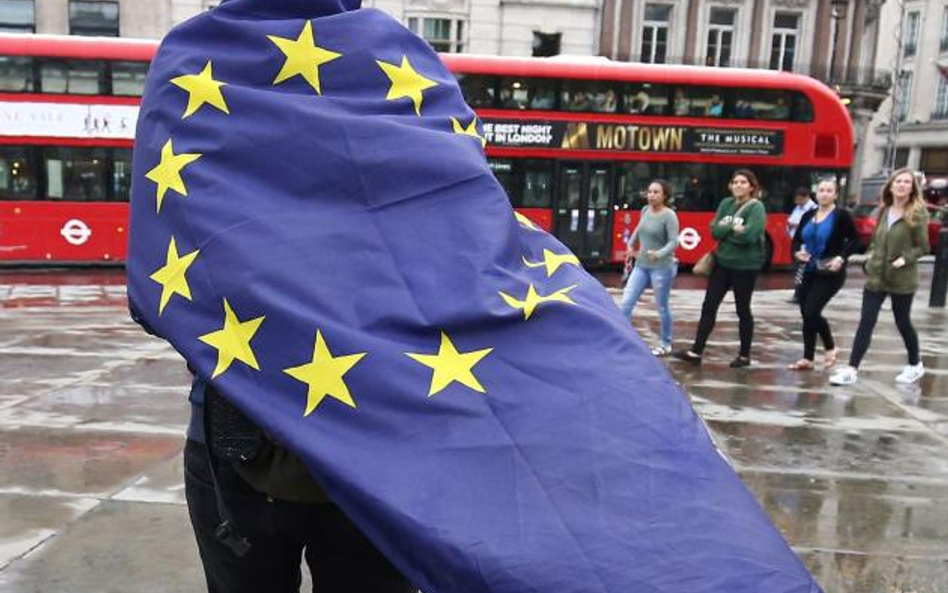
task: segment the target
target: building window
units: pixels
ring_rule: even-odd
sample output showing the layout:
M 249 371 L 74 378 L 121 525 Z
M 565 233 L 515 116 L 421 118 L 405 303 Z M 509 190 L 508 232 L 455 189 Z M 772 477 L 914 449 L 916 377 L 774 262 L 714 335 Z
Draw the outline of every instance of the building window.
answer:
M 706 57 L 706 65 L 726 67 L 730 65 L 734 34 L 734 27 L 737 11 L 733 9 L 711 8 L 710 12 L 708 38 Z
M 939 120 L 948 119 L 948 78 L 945 74 L 941 74 L 939 78 L 936 95 L 931 118 Z
M 671 22 L 671 11 L 672 7 L 666 4 L 645 4 L 645 16 L 642 23 L 642 54 L 640 60 L 648 64 L 664 64 L 668 45 L 668 29 Z
M 917 39 L 919 30 L 920 18 L 920 13 L 916 11 L 908 13 L 905 24 L 904 41 L 904 57 L 910 57 L 916 55 L 917 45 Z
M 906 148 L 896 148 L 894 168 L 897 169 L 908 167 L 907 166 L 910 153 L 910 149 Z
M 646 63 L 665 63 L 672 7 L 664 4 L 646 4 L 644 11 L 641 51 L 640 61 Z
M 119 3 L 112 1 L 89 1 L 69 0 L 70 35 L 105 36 L 115 37 L 119 36 Z
M 409 29 L 426 40 L 436 52 L 459 53 L 464 51 L 464 21 L 445 18 L 431 18 L 409 17 L 408 21 Z
M 0 32 L 27 33 L 35 33 L 34 4 L 34 0 L 0 0 Z
M 898 120 L 903 123 L 908 115 L 911 96 L 911 92 L 913 80 L 913 71 L 902 71 L 898 79 L 897 94 L 897 101 L 898 99 L 897 110 Z
M 800 14 L 779 12 L 775 14 L 770 65 L 770 69 L 792 71 L 798 42 Z
M 532 54 L 533 57 L 547 57 L 559 55 L 561 43 L 561 33 L 544 33 L 537 31 L 533 31 Z
M 943 175 L 948 174 L 948 149 L 944 148 L 921 149 L 920 169 L 927 175 Z
M 948 52 L 948 6 L 946 6 L 943 14 L 943 18 L 940 39 L 940 43 L 939 48 L 941 53 Z

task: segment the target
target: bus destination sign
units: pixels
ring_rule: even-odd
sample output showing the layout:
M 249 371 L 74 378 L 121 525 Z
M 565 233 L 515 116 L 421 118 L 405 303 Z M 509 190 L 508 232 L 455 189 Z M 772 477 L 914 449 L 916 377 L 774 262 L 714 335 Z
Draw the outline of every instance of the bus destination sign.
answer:
M 632 152 L 770 156 L 782 156 L 784 147 L 784 131 L 737 128 L 722 128 L 625 124 L 594 122 L 574 122 L 485 119 L 483 123 L 484 135 L 489 146 L 499 147 Z

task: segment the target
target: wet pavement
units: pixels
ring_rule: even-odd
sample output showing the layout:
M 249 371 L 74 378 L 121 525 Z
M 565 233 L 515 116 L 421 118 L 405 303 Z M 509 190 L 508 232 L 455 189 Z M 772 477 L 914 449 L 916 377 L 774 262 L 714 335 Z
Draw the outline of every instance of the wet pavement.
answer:
M 68 591 L 73 593 L 190 592 L 202 590 L 203 580 L 184 502 L 180 453 L 186 421 L 188 376 L 177 354 L 162 342 L 147 336 L 127 319 L 122 271 L 0 272 L 0 529 L 0 592 L 9 593 Z M 731 297 L 725 301 L 701 368 L 668 362 L 722 449 L 827 593 L 948 593 L 948 310 L 928 309 L 927 279 L 915 302 L 914 316 L 928 373 L 917 386 L 896 386 L 893 379 L 904 363 L 904 348 L 886 307 L 855 387 L 830 387 L 824 371 L 792 372 L 785 367 L 801 354 L 799 312 L 787 300 L 790 276 L 776 273 L 764 279 L 753 303 L 757 322 L 753 367 L 734 371 L 726 366 L 736 353 L 738 338 Z M 677 345 L 684 347 L 696 328 L 704 279 L 681 276 L 672 295 Z M 827 310 L 838 341 L 844 350 L 851 344 L 858 318 L 863 276 L 857 270 Z M 636 314 L 635 326 L 648 342 L 658 339 L 658 318 L 648 294 Z M 605 285 L 617 285 L 615 274 L 600 275 Z

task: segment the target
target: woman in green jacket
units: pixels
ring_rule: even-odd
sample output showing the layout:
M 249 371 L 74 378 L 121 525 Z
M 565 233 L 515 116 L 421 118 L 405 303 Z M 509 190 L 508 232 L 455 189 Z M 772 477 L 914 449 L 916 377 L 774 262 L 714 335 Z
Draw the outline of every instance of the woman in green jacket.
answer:
M 718 309 L 728 290 L 733 290 L 739 322 L 740 353 L 729 365 L 733 368 L 750 366 L 750 353 L 754 327 L 754 321 L 751 309 L 751 300 L 758 274 L 764 263 L 765 245 L 766 209 L 759 199 L 760 185 L 754 173 L 744 168 L 733 172 L 729 185 L 732 196 L 722 201 L 711 224 L 711 233 L 718 243 L 715 249 L 715 266 L 710 276 L 695 340 L 690 350 L 675 352 L 674 357 L 693 364 L 700 364 L 705 346 L 715 324 Z
M 893 174 L 883 188 L 882 205 L 878 213 L 877 224 L 871 240 L 866 268 L 867 278 L 864 290 L 861 316 L 848 366 L 843 367 L 831 376 L 830 382 L 835 385 L 848 385 L 856 382 L 858 367 L 868 348 L 881 306 L 886 297 L 890 298 L 897 327 L 904 341 L 908 354 L 908 364 L 896 378 L 898 383 L 914 383 L 924 375 L 924 367 L 920 360 L 918 337 L 910 318 L 911 306 L 918 284 L 917 260 L 929 251 L 928 232 L 928 216 L 920 185 L 912 169 L 900 169 Z

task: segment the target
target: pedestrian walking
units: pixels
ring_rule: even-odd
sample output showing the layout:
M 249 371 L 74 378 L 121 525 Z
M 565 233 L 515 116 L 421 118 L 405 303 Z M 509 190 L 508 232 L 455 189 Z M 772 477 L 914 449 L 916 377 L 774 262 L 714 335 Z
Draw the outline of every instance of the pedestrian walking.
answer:
M 896 325 L 906 347 L 909 362 L 895 379 L 900 383 L 914 383 L 924 375 L 925 369 L 920 359 L 918 335 L 911 321 L 911 307 L 918 284 L 918 259 L 929 251 L 928 232 L 928 216 L 919 181 L 913 170 L 904 168 L 895 172 L 883 187 L 881 205 L 877 217 L 877 224 L 871 239 L 866 267 L 867 278 L 863 294 L 861 317 L 850 356 L 849 365 L 841 368 L 830 377 L 832 385 L 847 385 L 855 383 L 858 377 L 858 368 L 869 347 L 880 309 L 886 298 L 890 298 Z
M 813 370 L 817 335 L 821 338 L 824 348 L 824 368 L 829 369 L 836 364 L 838 352 L 829 323 L 822 315 L 823 310 L 845 283 L 847 258 L 858 248 L 858 240 L 852 216 L 847 210 L 837 207 L 838 185 L 834 179 L 826 179 L 819 182 L 817 193 L 818 207 L 804 214 L 793 238 L 792 249 L 801 271 L 801 281 L 797 291 L 803 323 L 803 336 L 804 350 L 803 357 L 788 366 L 792 370 Z
M 789 216 L 787 222 L 787 232 L 792 241 L 801 222 L 803 215 L 817 208 L 817 205 L 811 198 L 809 190 L 805 187 L 798 187 L 794 193 L 794 207 Z M 792 296 L 789 300 L 790 303 L 799 303 L 799 288 L 801 284 L 803 271 L 800 262 L 794 261 L 794 291 Z
M 678 266 L 674 256 L 674 251 L 678 245 L 679 225 L 677 215 L 669 206 L 671 187 L 665 180 L 654 180 L 649 184 L 647 192 L 648 205 L 642 209 L 639 222 L 627 243 L 626 266 L 635 263 L 624 289 L 619 308 L 626 319 L 631 319 L 633 310 L 645 289 L 651 287 L 661 320 L 661 344 L 651 350 L 655 356 L 667 356 L 672 350 L 673 321 L 669 303 L 671 290 Z
M 728 290 L 733 290 L 739 322 L 740 352 L 730 364 L 731 368 L 749 367 L 754 325 L 751 302 L 756 280 L 765 258 L 765 245 L 766 209 L 759 199 L 760 185 L 752 170 L 740 169 L 732 174 L 729 186 L 732 195 L 722 201 L 711 224 L 712 235 L 718 243 L 714 251 L 715 264 L 710 276 L 695 340 L 690 350 L 679 351 L 674 354 L 676 358 L 694 364 L 700 364 L 707 341 L 715 325 L 718 309 Z

